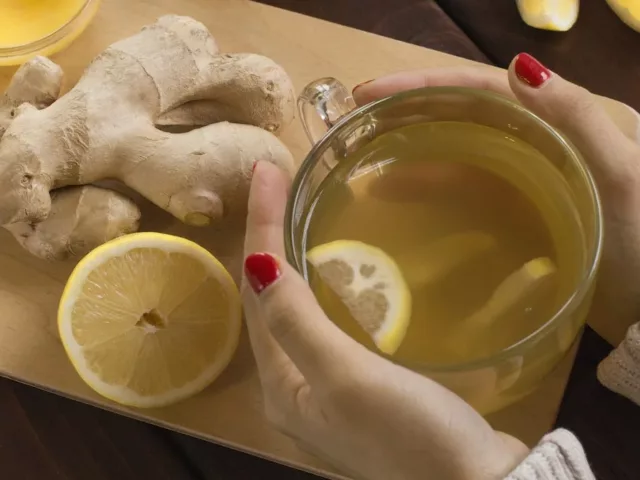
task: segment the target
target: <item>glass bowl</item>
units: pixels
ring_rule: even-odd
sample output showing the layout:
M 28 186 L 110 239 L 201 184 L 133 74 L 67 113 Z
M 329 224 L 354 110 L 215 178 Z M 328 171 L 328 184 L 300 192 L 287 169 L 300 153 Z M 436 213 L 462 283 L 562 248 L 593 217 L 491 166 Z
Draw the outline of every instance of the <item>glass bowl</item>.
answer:
M 70 12 L 70 17 L 58 25 L 53 24 L 51 30 L 47 32 L 44 27 L 42 37 L 34 33 L 35 38 L 27 42 L 18 42 L 14 45 L 0 45 L 0 66 L 20 65 L 36 55 L 49 56 L 65 48 L 77 38 L 87 27 L 98 10 L 100 0 L 86 0 L 82 2 L 78 2 L 78 6 L 75 12 Z M 0 16 L 4 8 L 10 8 L 12 6 L 0 5 Z

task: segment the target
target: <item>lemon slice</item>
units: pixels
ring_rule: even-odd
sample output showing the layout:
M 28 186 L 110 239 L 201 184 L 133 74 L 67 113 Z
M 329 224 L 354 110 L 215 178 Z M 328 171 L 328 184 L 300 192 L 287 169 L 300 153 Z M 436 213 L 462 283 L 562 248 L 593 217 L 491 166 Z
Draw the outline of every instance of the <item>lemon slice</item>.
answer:
M 404 339 L 409 323 L 411 314 L 411 294 L 399 268 L 392 258 L 380 249 L 358 241 L 346 240 L 339 240 L 312 248 L 307 254 L 308 261 L 314 266 L 320 277 L 344 302 L 353 317 L 371 337 L 378 348 L 386 354 L 393 355 Z
M 477 328 L 488 327 L 496 320 L 530 299 L 532 295 L 549 285 L 556 271 L 554 263 L 548 257 L 540 257 L 527 262 L 519 269 L 508 276 L 496 289 L 485 305 L 464 321 L 466 325 Z
M 79 263 L 70 277 L 63 293 L 58 312 L 58 327 L 63 345 L 74 367 L 82 379 L 98 393 L 118 403 L 139 407 L 158 407 L 174 403 L 197 393 L 213 381 L 227 365 L 236 349 L 241 328 L 241 307 L 238 291 L 231 277 L 219 261 L 203 248 L 186 239 L 155 233 L 140 233 L 122 237 L 98 247 Z
M 607 0 L 608 3 L 620 19 L 633 29 L 640 32 L 640 0 Z
M 577 19 L 579 10 L 579 0 L 517 0 L 518 9 L 522 18 L 526 24 L 532 27 L 540 29 L 556 31 L 567 31 L 574 25 Z

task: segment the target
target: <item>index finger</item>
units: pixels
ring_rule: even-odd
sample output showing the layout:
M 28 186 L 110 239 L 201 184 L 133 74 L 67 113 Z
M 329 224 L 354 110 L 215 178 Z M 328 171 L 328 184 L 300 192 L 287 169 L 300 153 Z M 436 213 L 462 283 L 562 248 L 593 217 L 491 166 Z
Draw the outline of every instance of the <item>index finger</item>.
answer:
M 494 92 L 512 98 L 516 98 L 510 88 L 506 72 L 501 70 L 479 65 L 475 67 L 440 67 L 394 73 L 357 86 L 353 92 L 354 100 L 359 106 L 394 94 L 403 91 L 426 87 L 449 86 L 455 86 L 482 89 Z
M 276 166 L 268 162 L 258 162 L 255 166 L 248 203 L 248 209 L 247 226 L 245 240 L 245 255 L 254 252 L 267 250 L 284 257 L 285 253 L 284 244 L 284 219 L 288 195 L 290 188 L 290 182 L 285 173 Z

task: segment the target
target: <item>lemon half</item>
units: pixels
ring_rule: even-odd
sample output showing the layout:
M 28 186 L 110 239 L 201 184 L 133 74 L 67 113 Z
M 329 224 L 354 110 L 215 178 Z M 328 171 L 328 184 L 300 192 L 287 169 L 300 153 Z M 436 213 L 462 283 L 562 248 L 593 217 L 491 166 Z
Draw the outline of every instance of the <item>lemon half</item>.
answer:
M 228 364 L 236 349 L 241 329 L 241 305 L 237 288 L 225 268 L 205 249 L 186 239 L 157 233 L 139 233 L 118 238 L 95 249 L 78 264 L 70 277 L 63 293 L 58 312 L 58 326 L 63 345 L 78 374 L 96 392 L 118 403 L 139 407 L 157 407 L 175 403 L 200 391 L 212 382 Z
M 607 0 L 607 2 L 621 20 L 633 29 L 640 32 L 640 0 Z
M 527 25 L 535 28 L 554 31 L 568 31 L 575 23 L 577 19 L 579 10 L 579 0 L 517 0 L 518 9 L 522 18 Z
M 314 267 L 320 277 L 344 302 L 352 316 L 371 337 L 376 345 L 382 352 L 391 355 L 398 349 L 405 336 L 411 318 L 411 294 L 399 268 L 393 259 L 380 249 L 359 241 L 347 240 L 339 240 L 312 248 L 307 253 L 307 259 Z

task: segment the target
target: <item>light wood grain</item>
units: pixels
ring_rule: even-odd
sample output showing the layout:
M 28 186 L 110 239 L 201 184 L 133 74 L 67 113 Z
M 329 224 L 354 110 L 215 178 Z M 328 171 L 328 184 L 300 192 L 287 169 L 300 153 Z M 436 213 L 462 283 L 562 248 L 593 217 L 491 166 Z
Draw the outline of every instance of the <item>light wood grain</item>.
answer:
M 299 450 L 292 441 L 273 430 L 264 420 L 261 409 L 261 396 L 251 353 L 245 336 L 231 365 L 217 382 L 200 395 L 171 408 L 143 411 L 124 408 L 102 399 L 85 386 L 70 366 L 57 337 L 55 318 L 58 299 L 73 263 L 46 263 L 25 254 L 4 230 L 0 235 L 0 373 L 11 378 L 128 415 L 336 478 L 338 474 L 315 458 Z M 469 64 L 466 60 L 242 0 L 105 0 L 94 22 L 72 46 L 54 58 L 65 70 L 67 88 L 75 82 L 91 59 L 112 42 L 134 33 L 163 14 L 175 13 L 193 16 L 208 25 L 223 50 L 256 52 L 272 57 L 289 71 L 298 90 L 311 80 L 328 75 L 337 77 L 350 86 L 388 72 L 427 66 Z M 552 426 L 571 365 L 572 354 L 537 392 L 522 402 L 491 417 L 495 425 L 533 444 Z M 190 237 L 213 251 L 238 279 L 241 261 L 242 228 L 230 225 L 204 229 L 187 228 L 147 202 L 143 202 L 143 229 L 161 231 Z M 630 137 L 637 133 L 637 118 L 623 106 L 610 100 L 603 100 L 609 112 Z M 283 138 L 300 162 L 310 148 L 297 122 L 285 132 Z M 621 329 L 596 322 L 594 326 L 608 341 L 618 341 Z M 5 88 L 13 69 L 1 69 L 0 88 Z

